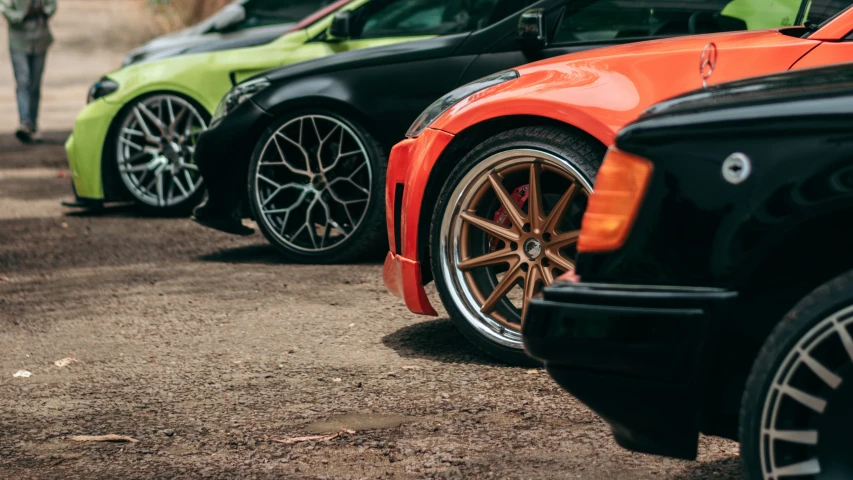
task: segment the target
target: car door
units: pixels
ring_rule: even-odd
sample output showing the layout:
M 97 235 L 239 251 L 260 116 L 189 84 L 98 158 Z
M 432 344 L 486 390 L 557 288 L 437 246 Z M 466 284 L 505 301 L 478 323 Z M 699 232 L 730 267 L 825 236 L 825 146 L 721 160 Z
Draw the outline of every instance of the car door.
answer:
M 798 17 L 802 0 L 641 0 L 634 1 L 613 0 L 564 0 L 556 2 L 538 2 L 530 8 L 544 8 L 544 24 L 547 43 L 544 47 L 522 49 L 514 35 L 487 49 L 477 59 L 462 79 L 463 84 L 493 72 L 548 58 L 602 47 L 677 36 L 749 29 L 750 25 L 761 29 L 769 25 L 780 26 L 793 25 Z

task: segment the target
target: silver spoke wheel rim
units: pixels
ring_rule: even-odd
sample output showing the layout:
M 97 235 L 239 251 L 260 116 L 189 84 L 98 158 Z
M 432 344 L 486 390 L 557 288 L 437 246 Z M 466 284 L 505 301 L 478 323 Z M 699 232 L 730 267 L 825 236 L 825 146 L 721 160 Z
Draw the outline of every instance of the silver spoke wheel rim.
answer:
M 445 211 L 441 226 L 440 249 L 441 272 L 453 301 L 461 310 L 466 321 L 480 334 L 499 345 L 517 349 L 522 349 L 520 325 L 508 325 L 507 319 L 498 318 L 495 313 L 484 313 L 483 291 L 479 291 L 468 276 L 472 272 L 464 265 L 470 262 L 466 247 L 463 242 L 465 228 L 470 228 L 470 221 L 465 218 L 472 204 L 479 202 L 476 198 L 482 188 L 490 183 L 490 177 L 503 171 L 535 165 L 576 185 L 577 196 L 587 198 L 592 191 L 592 186 L 569 161 L 540 150 L 518 149 L 499 153 L 488 158 L 476 166 L 459 182 L 452 195 L 449 203 L 450 207 Z M 530 291 L 554 282 L 550 275 L 539 279 L 540 285 L 530 285 Z M 515 295 L 511 292 L 504 295 L 504 306 L 511 310 L 519 305 L 511 305 L 508 300 Z M 494 290 L 498 290 L 503 278 L 494 276 L 490 280 Z M 521 302 L 530 293 L 522 285 L 515 296 L 521 296 Z M 523 244 L 508 255 L 521 255 Z M 490 254 L 482 254 L 482 259 L 492 256 L 498 256 L 501 252 L 497 251 Z M 520 315 L 524 305 L 514 313 Z M 578 219 L 583 210 L 574 214 Z M 573 201 L 568 208 L 576 208 Z M 517 241 L 523 243 L 523 238 Z
M 253 199 L 261 221 L 277 242 L 291 250 L 308 253 L 320 253 L 337 247 L 348 240 L 358 229 L 364 220 L 372 197 L 373 174 L 368 153 L 359 137 L 348 125 L 337 119 L 323 115 L 308 115 L 294 118 L 279 128 L 266 142 L 253 176 L 255 194 Z
M 776 480 L 791 477 L 813 477 L 822 473 L 822 465 L 818 454 L 821 440 L 816 424 L 828 407 L 828 402 L 824 397 L 837 391 L 845 380 L 838 373 L 838 360 L 849 365 L 853 360 L 853 306 L 849 306 L 821 321 L 802 336 L 778 367 L 765 399 L 761 419 L 760 460 L 763 478 L 767 480 Z M 811 378 L 809 386 L 802 382 L 804 378 Z
M 134 198 L 150 206 L 166 208 L 178 205 L 189 199 L 201 188 L 202 178 L 193 158 L 198 137 L 207 129 L 207 124 L 196 108 L 187 101 L 179 97 L 170 95 L 156 95 L 134 103 L 120 127 L 117 149 L 118 169 L 123 182 Z

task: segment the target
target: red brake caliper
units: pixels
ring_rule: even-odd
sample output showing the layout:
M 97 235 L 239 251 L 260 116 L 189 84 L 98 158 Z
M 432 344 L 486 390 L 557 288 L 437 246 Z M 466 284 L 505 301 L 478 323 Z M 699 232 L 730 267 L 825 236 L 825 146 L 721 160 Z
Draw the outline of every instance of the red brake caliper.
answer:
M 522 185 L 514 190 L 511 195 L 512 199 L 517 203 L 519 207 L 523 209 L 526 202 L 529 196 L 529 185 Z M 494 221 L 499 224 L 507 227 L 512 224 L 504 207 L 500 207 L 495 214 Z M 496 251 L 501 240 L 495 237 L 489 237 L 489 246 L 490 252 Z

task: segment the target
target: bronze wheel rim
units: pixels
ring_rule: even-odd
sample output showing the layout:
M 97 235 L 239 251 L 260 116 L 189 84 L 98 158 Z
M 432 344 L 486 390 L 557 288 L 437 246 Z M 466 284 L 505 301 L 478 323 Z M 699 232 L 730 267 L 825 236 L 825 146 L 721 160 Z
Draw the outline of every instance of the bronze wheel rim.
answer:
M 562 273 L 573 271 L 581 218 L 592 189 L 591 185 L 569 161 L 543 151 L 523 149 L 507 151 L 495 155 L 474 167 L 458 185 L 451 200 L 453 207 L 446 212 L 442 225 L 442 262 L 445 278 L 450 282 L 453 299 L 476 329 L 498 343 L 515 348 L 521 348 L 520 330 L 529 300 Z

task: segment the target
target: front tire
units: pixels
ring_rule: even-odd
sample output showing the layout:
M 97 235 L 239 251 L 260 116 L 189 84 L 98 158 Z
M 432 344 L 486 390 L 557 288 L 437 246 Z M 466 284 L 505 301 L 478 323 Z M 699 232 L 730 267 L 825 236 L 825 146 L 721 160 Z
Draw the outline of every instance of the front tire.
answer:
M 752 480 L 853 478 L 853 458 L 851 454 L 851 433 L 853 429 L 853 272 L 849 272 L 822 286 L 803 299 L 770 334 L 756 359 L 746 385 L 740 413 L 740 435 L 744 467 L 747 477 Z
M 193 158 L 198 137 L 208 128 L 209 114 L 195 102 L 174 94 L 163 93 L 143 96 L 133 100 L 123 111 L 111 133 L 110 148 L 113 152 L 114 170 L 129 197 L 144 208 L 157 214 L 169 216 L 186 215 L 201 202 L 205 194 L 202 178 Z
M 250 164 L 248 181 L 249 201 L 253 216 L 266 238 L 287 260 L 300 263 L 331 264 L 368 259 L 387 250 L 387 240 L 384 232 L 385 210 L 383 194 L 387 156 L 373 136 L 358 123 L 331 111 L 306 111 L 295 113 L 281 119 L 268 128 L 257 144 Z
M 440 194 L 430 233 L 432 267 L 441 299 L 459 330 L 475 345 L 490 355 L 506 363 L 526 365 L 535 363 L 524 354 L 521 338 L 521 324 L 530 298 L 561 274 L 573 270 L 580 223 L 595 176 L 605 152 L 604 146 L 584 134 L 555 127 L 524 127 L 499 134 L 484 142 L 468 154 L 451 173 Z

